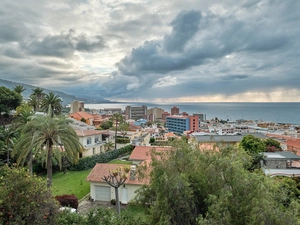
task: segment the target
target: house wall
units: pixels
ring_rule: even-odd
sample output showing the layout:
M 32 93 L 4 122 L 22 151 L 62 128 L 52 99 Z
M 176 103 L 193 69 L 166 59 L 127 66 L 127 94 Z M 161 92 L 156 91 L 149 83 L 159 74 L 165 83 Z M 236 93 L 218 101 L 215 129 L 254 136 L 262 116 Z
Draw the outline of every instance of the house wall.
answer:
M 105 148 L 104 146 L 105 142 L 102 141 L 102 134 L 99 134 L 90 136 L 79 137 L 79 141 L 83 146 L 85 149 L 82 153 L 82 157 L 86 157 L 105 152 Z M 91 142 L 89 145 L 87 142 L 88 138 L 91 138 Z M 98 137 L 98 142 L 96 142 L 96 141 Z
M 124 185 L 120 186 L 118 190 L 119 192 L 119 199 L 122 203 L 126 204 L 130 201 L 133 200 L 136 194 L 135 191 L 141 187 L 141 185 L 127 184 L 126 183 L 124 188 Z M 108 183 L 100 182 L 90 182 L 90 194 L 92 199 L 96 200 L 95 195 L 95 187 L 98 186 L 110 187 L 110 199 L 115 199 L 115 189 L 107 184 Z M 123 195 L 123 189 L 126 188 L 127 190 L 127 202 L 122 202 L 124 196 Z

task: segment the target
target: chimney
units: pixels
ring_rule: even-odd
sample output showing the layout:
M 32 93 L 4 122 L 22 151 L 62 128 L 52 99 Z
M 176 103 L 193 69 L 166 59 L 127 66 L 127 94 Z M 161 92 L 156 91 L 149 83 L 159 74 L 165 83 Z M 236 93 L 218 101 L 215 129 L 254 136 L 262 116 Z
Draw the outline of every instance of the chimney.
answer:
M 135 180 L 136 168 L 136 166 L 135 165 L 131 165 L 130 170 L 130 180 Z

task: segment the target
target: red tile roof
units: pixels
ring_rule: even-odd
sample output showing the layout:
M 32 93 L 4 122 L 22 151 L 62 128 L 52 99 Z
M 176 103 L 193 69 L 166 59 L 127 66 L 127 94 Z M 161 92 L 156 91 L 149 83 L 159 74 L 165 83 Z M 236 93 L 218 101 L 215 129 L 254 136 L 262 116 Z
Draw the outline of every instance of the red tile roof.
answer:
M 103 177 L 109 175 L 109 172 L 119 167 L 129 166 L 131 165 L 119 164 L 111 164 L 101 163 L 97 163 L 90 173 L 86 179 L 88 181 L 92 182 L 96 182 L 107 183 L 103 180 L 102 179 Z M 129 173 L 127 179 L 125 182 L 125 184 L 132 184 L 141 185 L 149 183 L 147 181 L 147 180 L 138 179 L 138 175 L 137 170 L 136 168 L 136 179 L 134 180 L 130 180 L 129 177 Z
M 94 118 L 94 116 L 85 112 L 77 112 L 70 114 L 69 117 L 79 120 L 83 118 L 86 119 L 90 119 Z
M 108 133 L 108 131 L 106 130 L 88 130 L 74 129 L 77 135 L 77 136 L 82 137 L 95 135 L 99 134 Z
M 150 146 L 136 146 L 132 152 L 129 158 L 129 160 L 137 160 L 141 161 L 145 160 L 149 160 L 151 159 L 150 150 L 155 149 L 157 151 L 164 151 L 172 149 L 170 147 L 166 147 Z

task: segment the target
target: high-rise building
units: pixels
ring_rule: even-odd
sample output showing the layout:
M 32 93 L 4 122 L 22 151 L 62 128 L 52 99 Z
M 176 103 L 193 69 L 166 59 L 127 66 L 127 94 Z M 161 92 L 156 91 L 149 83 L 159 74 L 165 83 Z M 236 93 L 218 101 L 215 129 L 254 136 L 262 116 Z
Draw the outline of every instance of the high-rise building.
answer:
M 164 109 L 155 107 L 156 108 L 153 108 L 147 109 L 147 114 L 146 112 L 147 117 L 146 119 L 153 122 L 153 121 L 158 120 L 162 120 L 164 111 Z
M 206 119 L 206 114 L 199 113 L 195 113 L 192 115 L 197 116 L 198 116 L 200 121 L 205 121 Z
M 83 112 L 85 111 L 84 106 L 84 102 L 82 101 L 78 101 L 76 100 L 71 103 L 70 112 L 71 114 L 77 112 Z
M 179 115 L 179 108 L 175 106 L 171 108 L 171 115 Z
M 127 119 L 132 119 L 136 120 L 145 118 L 147 113 L 147 106 L 143 105 L 144 106 L 126 106 L 125 111 L 126 120 Z
M 185 131 L 189 130 L 190 131 L 198 131 L 199 129 L 199 117 L 197 116 L 192 116 L 172 115 L 166 117 L 166 128 L 167 128 L 169 132 L 173 132 L 176 133 L 181 134 Z

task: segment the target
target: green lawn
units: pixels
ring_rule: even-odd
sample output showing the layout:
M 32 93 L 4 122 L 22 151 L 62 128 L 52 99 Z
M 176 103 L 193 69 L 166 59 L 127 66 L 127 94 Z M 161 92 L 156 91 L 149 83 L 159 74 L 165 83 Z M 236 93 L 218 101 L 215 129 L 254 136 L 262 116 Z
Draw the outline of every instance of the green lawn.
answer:
M 63 172 L 58 172 L 53 174 L 52 187 L 52 194 L 53 196 L 65 194 L 73 194 L 79 199 L 80 199 L 90 192 L 90 183 L 86 181 L 86 177 L 87 177 L 91 170 L 90 168 L 90 170 L 82 171 L 67 171 L 65 175 Z
M 114 159 L 116 160 L 113 160 L 107 163 L 112 164 L 130 164 L 128 165 L 132 164 L 132 161 L 123 161 L 119 159 Z

